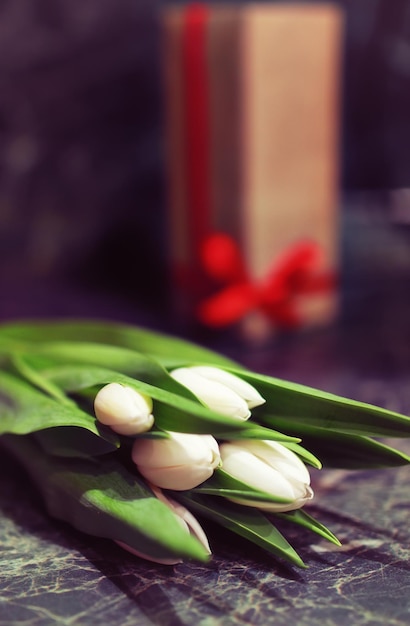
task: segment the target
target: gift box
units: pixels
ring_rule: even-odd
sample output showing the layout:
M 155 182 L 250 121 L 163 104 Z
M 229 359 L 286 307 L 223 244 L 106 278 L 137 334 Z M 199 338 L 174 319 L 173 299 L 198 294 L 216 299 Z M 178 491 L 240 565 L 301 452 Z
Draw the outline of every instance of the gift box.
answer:
M 163 59 L 165 91 L 164 97 L 167 135 L 168 223 L 171 278 L 176 314 L 214 328 L 237 326 L 244 332 L 263 334 L 285 328 L 291 329 L 333 322 L 338 311 L 339 229 L 339 159 L 341 64 L 343 44 L 343 13 L 337 5 L 324 3 L 310 4 L 275 3 L 220 6 L 193 4 L 168 8 L 163 15 Z

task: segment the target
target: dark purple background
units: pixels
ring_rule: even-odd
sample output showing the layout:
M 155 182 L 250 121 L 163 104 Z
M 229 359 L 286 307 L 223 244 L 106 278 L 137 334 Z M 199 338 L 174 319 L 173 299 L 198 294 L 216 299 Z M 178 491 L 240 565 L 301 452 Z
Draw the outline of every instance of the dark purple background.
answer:
M 168 2 L 132 0 L 2 0 L 0 8 L 0 319 L 44 315 L 90 315 L 152 321 L 154 325 L 168 322 L 166 231 L 164 197 L 162 101 L 158 12 Z M 410 3 L 406 0 L 343 0 L 347 15 L 343 102 L 343 162 L 342 185 L 345 192 L 410 186 Z M 355 260 L 362 241 L 352 238 L 346 225 L 347 294 L 357 289 L 354 276 L 362 271 Z M 366 281 L 372 270 L 373 258 L 366 259 Z M 389 263 L 390 250 L 384 254 Z

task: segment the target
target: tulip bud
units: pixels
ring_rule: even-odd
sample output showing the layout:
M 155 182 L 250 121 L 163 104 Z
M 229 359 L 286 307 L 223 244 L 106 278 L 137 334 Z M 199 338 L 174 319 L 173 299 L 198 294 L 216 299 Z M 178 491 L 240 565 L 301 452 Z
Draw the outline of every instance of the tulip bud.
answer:
M 240 396 L 246 403 L 249 409 L 256 407 L 265 403 L 265 399 L 260 394 L 252 385 L 238 376 L 219 368 L 211 366 L 193 366 L 188 369 L 210 380 L 219 382 L 229 388 Z
M 152 426 L 154 422 L 154 418 L 152 414 L 152 400 L 148 397 L 140 393 L 129 387 L 116 383 L 110 383 L 103 387 L 97 394 L 94 401 L 94 408 L 96 416 L 99 422 L 110 427 L 116 432 L 123 435 L 135 435 L 148 431 Z
M 210 435 L 202 435 L 172 432 L 168 432 L 169 437 L 161 439 L 138 439 L 133 443 L 132 458 L 141 474 L 151 483 L 161 488 L 176 490 L 185 490 L 194 488 L 212 476 L 214 470 L 220 463 L 219 447 L 215 439 Z
M 152 490 L 159 500 L 166 504 L 174 514 L 177 520 L 187 533 L 196 538 L 203 546 L 208 553 L 211 554 L 209 543 L 205 533 L 197 520 L 189 510 L 171 498 L 167 497 L 160 489 L 150 484 Z M 177 557 L 176 559 L 168 558 L 162 559 L 153 557 L 136 550 L 123 542 L 117 541 L 116 543 L 128 551 L 138 556 L 147 560 L 163 564 L 170 565 L 181 563 L 183 561 Z
M 239 503 L 273 512 L 283 512 L 300 508 L 313 497 L 313 492 L 310 486 L 310 476 L 306 467 L 297 455 L 284 446 L 274 441 L 242 440 L 242 441 L 226 443 L 220 446 L 220 452 L 224 471 L 245 483 L 251 487 L 288 501 L 287 503 L 273 503 L 234 499 Z
M 235 375 L 215 367 L 207 366 L 193 366 L 185 368 L 178 368 L 169 373 L 172 377 L 191 391 L 204 404 L 209 408 L 225 415 L 245 420 L 250 417 L 250 408 L 261 404 L 265 401 L 252 386 Z

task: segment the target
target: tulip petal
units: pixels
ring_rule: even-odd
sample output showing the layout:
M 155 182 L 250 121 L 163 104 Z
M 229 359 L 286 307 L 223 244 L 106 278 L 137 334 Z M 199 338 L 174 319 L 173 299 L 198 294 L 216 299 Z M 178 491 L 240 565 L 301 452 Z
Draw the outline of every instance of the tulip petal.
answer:
M 182 433 L 169 432 L 167 439 L 135 439 L 132 450 L 132 459 L 143 476 L 154 485 L 166 489 L 181 490 L 194 488 L 211 477 L 215 469 L 220 463 L 219 447 L 215 439 L 209 435 L 198 435 Z
M 296 454 L 278 442 L 265 440 L 261 441 L 255 440 L 241 440 L 241 447 L 249 451 L 270 466 L 287 477 L 293 484 L 296 482 L 310 484 L 310 475 L 305 465 Z
M 221 456 L 224 470 L 235 477 L 251 486 L 284 499 L 291 503 L 295 498 L 295 491 L 291 482 L 281 475 L 277 470 L 270 466 L 247 450 L 242 448 L 238 445 L 227 443 L 220 445 Z
M 94 402 L 94 406 L 97 418 L 100 422 L 109 425 L 126 422 L 132 419 L 149 414 L 152 410 L 152 400 L 130 388 L 115 382 L 108 384 L 101 388 L 97 394 Z
M 137 467 L 143 477 L 151 483 L 163 489 L 167 489 L 177 491 L 189 490 L 199 485 L 213 475 L 213 469 L 208 465 L 204 466 L 196 465 L 191 467 L 184 465 L 175 466 L 166 468 L 148 467 L 138 465 Z
M 141 434 L 146 432 L 150 430 L 154 423 L 154 417 L 151 413 L 150 415 L 146 416 L 144 420 L 137 418 L 131 420 L 126 423 L 113 425 L 110 427 L 117 433 L 126 436 L 133 436 Z
M 206 378 L 196 373 L 193 368 L 177 368 L 170 373 L 171 377 L 181 384 L 188 388 L 202 402 L 211 409 L 225 415 L 245 420 L 250 417 L 250 412 L 246 401 L 237 393 L 221 382 Z
M 240 498 L 262 502 L 281 503 L 282 505 L 290 501 L 272 494 L 253 487 L 243 481 L 239 480 L 221 468 L 218 468 L 210 479 L 192 490 L 196 493 L 221 496 L 231 499 Z
M 98 421 L 103 424 L 109 426 L 116 432 L 123 435 L 136 435 L 148 431 L 153 426 L 154 420 L 152 413 L 152 399 L 144 395 L 129 387 L 114 382 L 106 385 L 99 390 L 94 401 L 94 410 Z
M 167 565 L 174 565 L 182 563 L 182 559 L 178 558 L 166 558 L 154 557 L 133 548 L 123 542 L 116 540 L 115 543 L 122 548 L 134 555 L 146 560 L 160 564 Z
M 160 500 L 166 504 L 186 526 L 189 533 L 195 537 L 203 546 L 208 553 L 211 554 L 209 543 L 206 535 L 196 518 L 192 514 L 191 512 L 180 503 L 164 494 L 162 490 L 154 486 L 151 486 L 154 493 L 158 498 Z
M 220 451 L 224 470 L 240 480 L 257 489 L 287 500 L 285 504 L 251 501 L 235 497 L 233 501 L 269 511 L 286 511 L 299 508 L 313 497 L 313 492 L 309 486 L 310 476 L 305 466 L 295 454 L 277 442 L 244 440 L 246 441 L 225 443 L 220 446 Z
M 167 431 L 168 437 L 163 439 L 150 439 L 140 438 L 135 440 L 133 447 L 132 458 L 137 465 L 148 467 L 163 467 L 183 465 L 190 466 L 196 464 L 208 464 L 212 467 L 216 467 L 219 462 L 219 450 L 216 441 L 212 436 Z
M 222 383 L 243 398 L 250 409 L 265 403 L 265 400 L 256 389 L 256 388 L 241 378 L 223 369 L 211 366 L 192 366 L 188 370 L 193 371 L 210 380 Z

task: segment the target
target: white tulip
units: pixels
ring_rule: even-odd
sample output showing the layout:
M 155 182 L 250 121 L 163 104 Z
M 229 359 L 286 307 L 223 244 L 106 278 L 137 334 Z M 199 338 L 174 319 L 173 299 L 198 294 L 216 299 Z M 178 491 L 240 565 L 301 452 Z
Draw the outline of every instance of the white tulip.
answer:
M 232 373 L 213 366 L 193 366 L 188 369 L 209 380 L 219 382 L 229 388 L 240 396 L 246 403 L 249 409 L 256 407 L 265 403 L 265 399 L 260 394 L 252 385 L 238 376 L 233 374 Z
M 300 508 L 313 497 L 313 492 L 310 486 L 310 476 L 306 467 L 299 457 L 286 447 L 274 441 L 242 440 L 243 441 L 225 443 L 220 446 L 220 451 L 223 469 L 234 477 L 252 487 L 288 501 L 287 503 L 260 502 L 242 499 L 234 499 L 239 503 L 273 512 L 283 512 Z
M 109 426 L 116 432 L 123 435 L 135 435 L 148 431 L 152 426 L 154 422 L 154 418 L 152 414 L 152 400 L 148 397 L 127 386 L 116 383 L 109 383 L 102 388 L 97 394 L 94 401 L 94 410 L 98 421 L 105 425 Z
M 244 420 L 248 419 L 251 414 L 249 409 L 263 403 L 264 399 L 260 395 L 252 386 L 238 377 L 221 369 L 209 366 L 180 367 L 170 372 L 172 377 L 187 388 L 207 407 L 222 414 Z
M 197 539 L 204 547 L 208 554 L 211 554 L 209 543 L 206 535 L 199 523 L 189 510 L 171 498 L 167 497 L 161 490 L 150 484 L 152 490 L 159 500 L 166 504 L 174 514 L 177 520 L 186 532 Z M 140 557 L 150 561 L 168 565 L 173 565 L 183 562 L 178 558 L 167 558 L 163 559 L 150 556 L 133 548 L 122 542 L 118 541 L 116 543 L 128 551 Z
M 164 489 L 181 490 L 192 489 L 211 477 L 215 469 L 220 463 L 220 457 L 218 444 L 212 436 L 173 432 L 168 432 L 168 438 L 136 439 L 132 449 L 132 458 L 141 474 L 152 484 Z

